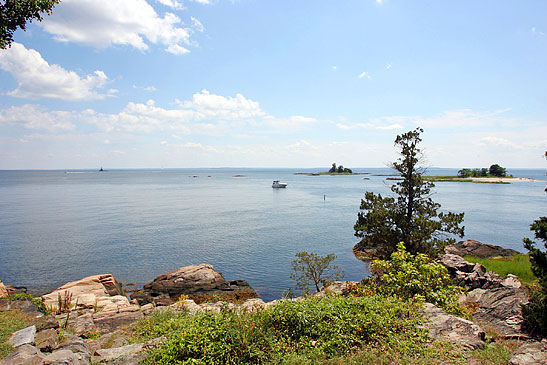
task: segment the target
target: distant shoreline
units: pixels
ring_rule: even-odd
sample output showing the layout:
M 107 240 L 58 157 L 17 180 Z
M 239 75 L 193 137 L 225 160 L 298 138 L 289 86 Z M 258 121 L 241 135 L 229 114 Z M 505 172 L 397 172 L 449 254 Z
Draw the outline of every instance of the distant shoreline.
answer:
M 346 172 L 342 173 L 332 172 L 318 172 L 310 173 L 300 172 L 296 172 L 298 173 L 294 173 L 294 175 L 300 175 L 313 176 L 330 175 L 334 176 L 339 175 L 370 175 L 370 173 L 353 173 L 355 172 L 350 173 Z

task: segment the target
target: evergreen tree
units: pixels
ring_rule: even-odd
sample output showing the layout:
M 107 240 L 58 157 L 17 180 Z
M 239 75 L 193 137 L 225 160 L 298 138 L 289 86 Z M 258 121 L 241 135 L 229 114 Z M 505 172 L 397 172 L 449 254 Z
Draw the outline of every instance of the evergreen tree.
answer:
M 380 257 L 387 258 L 396 250 L 396 245 L 403 241 L 407 249 L 411 254 L 422 253 L 435 256 L 444 249 L 445 245 L 455 242 L 448 234 L 453 234 L 463 237 L 464 227 L 460 227 L 464 214 L 438 212 L 440 204 L 434 202 L 430 196 L 431 188 L 435 187 L 432 182 L 424 180 L 422 176 L 425 170 L 420 164 L 423 157 L 422 151 L 417 145 L 422 141 L 420 135 L 424 129 L 418 128 L 398 136 L 395 141 L 395 145 L 399 150 L 400 157 L 397 161 L 392 163 L 392 168 L 398 172 L 403 180 L 392 186 L 391 190 L 397 197 L 383 197 L 379 194 L 366 191 L 365 198 L 361 202 L 358 219 L 354 227 L 356 236 L 362 238 L 357 248 L 375 248 Z

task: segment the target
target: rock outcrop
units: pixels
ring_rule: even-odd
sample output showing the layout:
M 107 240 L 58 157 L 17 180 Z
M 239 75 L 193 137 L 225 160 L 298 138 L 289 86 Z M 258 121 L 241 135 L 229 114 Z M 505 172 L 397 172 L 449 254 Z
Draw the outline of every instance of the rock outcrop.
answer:
M 498 288 L 504 286 L 504 281 L 498 274 L 487 271 L 483 265 L 476 263 L 471 263 L 467 261 L 460 256 L 452 254 L 445 254 L 440 257 L 439 260 L 448 270 L 451 277 L 457 285 L 471 289 L 480 288 L 485 289 Z M 515 285 L 512 282 L 510 285 Z
M 500 334 L 507 338 L 527 338 L 528 336 L 523 333 L 522 326 L 524 320 L 522 313 L 522 305 L 527 303 L 528 299 L 526 293 L 522 289 L 506 287 L 491 289 L 476 289 L 470 292 L 461 300 L 465 303 L 476 306 L 477 310 L 473 314 L 473 319 L 480 323 L 485 323 L 497 330 Z
M 527 365 L 532 364 L 543 365 L 547 365 L 547 339 L 542 340 L 544 341 L 539 342 L 525 343 L 515 350 L 511 356 L 509 360 L 509 365 Z
M 182 267 L 169 273 L 157 277 L 151 282 L 146 284 L 143 289 L 132 294 L 131 298 L 137 300 L 141 306 L 148 303 L 154 303 L 162 305 L 168 305 L 174 303 L 180 295 L 186 295 L 197 302 L 201 302 L 216 296 L 220 299 L 231 301 L 241 301 L 259 296 L 246 281 L 240 280 L 226 281 L 222 275 L 214 270 L 212 265 L 205 264 Z
M 448 314 L 441 309 L 430 303 L 425 303 L 424 310 L 424 314 L 428 321 L 426 324 L 429 330 L 429 335 L 432 340 L 440 340 L 449 342 L 465 348 L 477 348 L 485 346 L 485 332 L 479 326 L 468 320 Z
M 517 251 L 490 244 L 481 243 L 481 242 L 473 240 L 467 240 L 458 242 L 445 248 L 445 252 L 448 254 L 452 254 L 462 256 L 473 256 L 481 258 L 504 257 L 514 256 L 519 253 Z
M 110 274 L 96 275 L 87 277 L 77 281 L 67 283 L 48 294 L 41 297 L 48 308 L 58 309 L 59 297 L 63 300 L 66 298 L 69 299 L 72 306 L 78 305 L 79 308 L 90 308 L 110 306 L 116 309 L 120 307 L 124 307 L 129 306 L 129 302 L 126 298 L 120 283 Z
M 8 295 L 7 289 L 6 288 L 2 281 L 0 279 L 0 298 L 5 297 L 9 296 Z

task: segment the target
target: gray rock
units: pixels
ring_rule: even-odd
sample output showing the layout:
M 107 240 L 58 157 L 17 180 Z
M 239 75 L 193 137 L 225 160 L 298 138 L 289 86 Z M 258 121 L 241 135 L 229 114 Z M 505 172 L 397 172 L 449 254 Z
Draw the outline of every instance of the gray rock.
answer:
M 465 303 L 477 305 L 478 309 L 473 315 L 474 320 L 480 322 L 487 323 L 508 338 L 517 338 L 522 336 L 522 326 L 523 322 L 522 309 L 522 305 L 528 303 L 528 299 L 525 290 L 505 287 L 491 289 L 476 289 L 470 292 L 461 300 Z
M 60 343 L 57 350 L 70 350 L 71 352 L 84 354 L 87 358 L 91 356 L 91 352 L 89 346 L 82 338 L 74 336 L 70 336 L 68 341 Z
M 450 342 L 465 348 L 477 348 L 485 346 L 484 338 L 486 333 L 477 325 L 470 321 L 448 314 L 441 309 L 430 303 L 426 303 L 424 309 L 424 315 L 428 321 L 426 324 L 429 330 L 429 335 L 432 340 L 440 340 Z
M 536 364 L 547 365 L 547 340 L 540 341 L 542 342 L 525 343 L 515 350 L 509 360 L 509 365 L 523 365 Z
M 513 288 L 517 289 L 522 287 L 522 285 L 518 277 L 512 274 L 508 274 L 506 278 L 502 281 L 501 285 L 505 287 Z
M 450 245 L 445 248 L 445 252 L 448 254 L 453 254 L 461 256 L 474 256 L 482 258 L 503 257 L 507 257 L 512 256 L 519 253 L 517 251 L 490 244 L 485 244 L 478 241 L 472 240 L 465 241 L 461 241 L 452 245 Z
M 97 328 L 93 320 L 93 314 L 89 312 L 90 313 L 85 313 L 81 315 L 78 315 L 75 313 L 72 314 L 69 320 L 69 326 L 74 334 L 78 336 L 84 335 L 89 333 L 96 332 Z
M 90 361 L 90 356 L 83 353 L 76 353 L 71 351 L 67 349 L 61 349 L 55 351 L 48 355 L 43 359 L 43 364 L 68 365 L 89 365 Z
M 22 365 L 35 365 L 42 364 L 42 362 L 45 357 L 45 355 L 41 353 L 39 349 L 29 344 L 26 344 L 19 347 L 13 352 L 0 361 L 0 365 L 15 365 L 13 364 Z
M 38 332 L 35 337 L 34 343 L 41 351 L 46 352 L 50 352 L 54 350 L 59 342 L 58 332 L 54 329 L 47 329 Z
M 142 352 L 144 348 L 144 344 L 140 343 L 136 344 L 132 344 L 120 347 L 113 348 L 107 349 L 100 349 L 96 351 L 95 355 L 99 356 L 99 361 L 106 362 L 112 361 L 118 359 L 122 357 L 128 357 Z
M 486 289 L 489 288 L 497 288 L 502 286 L 502 278 L 498 275 L 492 272 L 488 272 L 483 265 L 476 263 L 470 263 L 458 255 L 450 254 L 446 254 L 439 257 L 439 261 L 446 267 L 451 277 L 457 285 L 471 289 L 480 288 Z
M 226 300 L 243 300 L 256 297 L 258 296 L 246 281 L 240 280 L 226 281 L 222 275 L 214 270 L 212 265 L 204 264 L 196 265 L 185 266 L 166 274 L 157 277 L 151 282 L 146 284 L 141 291 L 135 292 L 131 295 L 131 299 L 136 299 L 140 305 L 144 305 L 148 303 L 154 303 L 157 305 L 169 305 L 175 302 L 181 294 L 187 295 L 198 303 L 212 296 L 218 296 Z
M 100 312 L 93 314 L 93 318 L 94 324 L 98 331 L 102 333 L 109 333 L 114 331 L 120 328 L 125 327 L 143 318 L 144 318 L 144 314 L 140 311 L 118 312 L 113 311 L 109 312 Z
M 36 331 L 36 326 L 33 325 L 18 331 L 14 333 L 13 334 L 8 341 L 13 347 L 17 347 L 26 344 L 30 344 L 34 342 Z

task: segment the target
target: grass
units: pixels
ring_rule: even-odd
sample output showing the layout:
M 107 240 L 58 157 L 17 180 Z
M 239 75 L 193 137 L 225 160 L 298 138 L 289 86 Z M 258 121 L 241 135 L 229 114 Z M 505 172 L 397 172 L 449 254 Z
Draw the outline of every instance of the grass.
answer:
M 501 277 L 506 278 L 508 274 L 512 274 L 518 276 L 522 283 L 526 283 L 528 284 L 534 282 L 536 279 L 531 270 L 531 267 L 528 255 L 522 254 L 518 254 L 510 257 L 499 257 L 487 259 L 482 259 L 477 257 L 467 256 L 464 257 L 467 261 L 482 264 L 488 271 L 492 271 L 500 275 Z
M 13 351 L 13 347 L 7 342 L 13 333 L 21 329 L 28 327 L 32 323 L 32 318 L 28 315 L 18 310 L 14 310 L 12 311 L 0 312 L 0 360 L 6 356 Z

